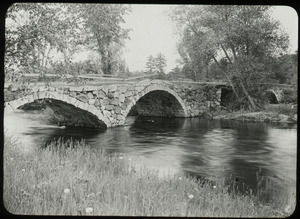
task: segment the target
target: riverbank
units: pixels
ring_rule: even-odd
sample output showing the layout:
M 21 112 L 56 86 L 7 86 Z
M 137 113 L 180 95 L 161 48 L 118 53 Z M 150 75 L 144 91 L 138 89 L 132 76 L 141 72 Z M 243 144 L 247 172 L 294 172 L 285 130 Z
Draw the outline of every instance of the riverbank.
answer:
M 17 145 L 22 143 L 5 136 L 4 159 L 4 193 L 3 198 L 6 209 L 13 214 L 48 215 L 111 215 L 134 216 L 181 216 L 212 217 L 220 216 L 225 217 L 237 217 L 241 216 L 256 217 L 287 216 L 293 212 L 291 204 L 278 198 L 275 193 L 272 204 L 260 203 L 258 197 L 250 192 L 246 195 L 241 195 L 234 191 L 229 193 L 228 188 L 221 183 L 201 182 L 181 174 L 167 174 L 163 177 L 159 176 L 158 172 L 149 168 L 132 166 L 131 161 L 122 155 L 108 155 L 102 150 L 93 150 L 83 141 L 65 141 L 59 140 L 42 149 L 38 149 L 33 153 L 22 153 Z
M 253 112 L 240 110 L 241 111 L 231 112 L 223 112 L 225 111 L 219 112 L 213 116 L 213 119 L 225 119 L 230 120 L 259 122 L 263 122 L 284 123 L 297 123 L 297 105 L 293 104 L 267 104 L 269 105 L 265 105 L 264 109 L 260 111 Z

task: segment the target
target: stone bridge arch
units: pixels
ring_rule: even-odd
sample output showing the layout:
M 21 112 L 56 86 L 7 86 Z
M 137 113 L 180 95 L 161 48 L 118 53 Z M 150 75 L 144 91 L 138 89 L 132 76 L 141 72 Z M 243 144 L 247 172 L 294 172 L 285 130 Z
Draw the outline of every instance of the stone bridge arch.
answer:
M 136 105 L 141 99 L 154 92 L 161 92 L 170 96 L 170 98 L 173 98 L 177 103 L 177 107 L 181 107 L 177 110 L 181 111 L 175 116 L 178 117 L 188 117 L 188 115 L 186 107 L 184 103 L 184 102 L 179 95 L 166 84 L 152 84 L 150 83 L 144 86 L 146 87 L 137 93 L 132 100 L 128 105 L 125 111 L 125 113 L 124 122 L 132 107 L 136 106 Z
M 94 106 L 86 103 L 84 103 L 75 98 L 70 96 L 71 95 L 66 94 L 56 91 L 43 91 L 41 92 L 38 90 L 28 95 L 25 95 L 17 99 L 6 102 L 5 103 L 5 113 L 9 113 L 14 111 L 20 107 L 26 104 L 34 102 L 35 100 L 48 99 L 57 100 L 73 106 L 78 108 L 81 110 L 88 112 L 97 117 L 100 121 L 104 123 L 105 128 L 109 127 L 110 122 L 109 124 L 108 118 L 101 113 L 101 111 Z
M 268 89 L 266 91 L 267 96 L 268 94 L 269 102 L 274 104 L 274 103 L 276 104 L 277 102 L 277 104 L 281 102 L 282 100 L 283 95 L 283 91 L 279 89 L 274 88 Z

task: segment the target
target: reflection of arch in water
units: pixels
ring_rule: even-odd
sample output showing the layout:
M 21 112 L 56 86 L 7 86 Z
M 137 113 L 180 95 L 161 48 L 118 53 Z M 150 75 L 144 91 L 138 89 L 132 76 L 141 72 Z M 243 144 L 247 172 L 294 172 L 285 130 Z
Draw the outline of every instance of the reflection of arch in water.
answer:
M 48 107 L 53 110 L 54 121 L 57 121 L 60 125 L 89 127 L 106 129 L 107 127 L 106 123 L 107 119 L 102 114 L 102 113 L 93 106 L 84 104 L 79 104 L 77 107 L 73 105 L 74 102 L 78 101 L 70 96 L 58 93 L 48 92 L 41 97 L 37 94 L 23 97 L 6 103 L 6 108 L 10 107 L 11 111 L 17 109 L 26 108 L 30 108 L 30 105 L 36 105 L 41 104 Z

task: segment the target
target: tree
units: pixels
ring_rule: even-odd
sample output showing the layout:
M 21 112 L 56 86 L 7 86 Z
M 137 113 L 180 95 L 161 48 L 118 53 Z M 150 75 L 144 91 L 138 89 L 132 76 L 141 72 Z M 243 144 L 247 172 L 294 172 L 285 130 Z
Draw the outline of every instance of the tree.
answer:
M 255 108 L 261 96 L 261 83 L 266 81 L 267 77 L 273 73 L 270 70 L 269 65 L 279 54 L 287 51 L 288 45 L 288 36 L 280 30 L 278 22 L 272 20 L 268 12 L 271 8 L 268 6 L 210 6 L 184 6 L 178 7 L 173 11 L 172 16 L 173 20 L 177 22 L 182 31 L 182 41 L 180 44 L 181 56 L 184 52 L 183 58 L 195 69 L 203 68 L 203 66 L 207 66 L 213 61 L 223 73 L 226 79 L 230 83 L 237 98 L 241 102 L 246 98 L 251 108 Z M 228 65 L 223 65 L 219 63 L 226 58 Z
M 155 60 L 155 64 L 156 68 L 157 69 L 159 73 L 165 73 L 164 67 L 165 69 L 166 65 L 166 60 L 165 56 L 161 53 L 160 53 L 156 56 Z
M 73 12 L 79 17 L 81 18 L 81 24 L 83 27 L 84 32 L 88 32 L 84 36 L 83 43 L 89 45 L 93 49 L 99 52 L 101 56 L 102 70 L 103 74 L 113 74 L 114 67 L 116 64 L 116 60 L 113 58 L 123 45 L 123 40 L 128 38 L 129 30 L 125 29 L 121 27 L 121 23 L 124 23 L 123 15 L 129 10 L 129 6 L 118 4 L 79 4 L 73 8 Z
M 146 65 L 146 69 L 148 73 L 154 73 L 156 70 L 156 62 L 155 58 L 151 55 L 150 55 L 147 60 Z
M 7 14 L 5 61 L 5 73 L 6 79 L 12 80 L 19 77 L 17 73 L 38 73 L 42 76 L 49 71 L 57 71 L 61 76 L 65 74 L 71 74 L 76 76 L 78 71 L 74 71 L 76 64 L 72 62 L 72 57 L 75 52 L 78 45 L 82 45 L 98 52 L 100 60 L 94 63 L 100 63 L 101 71 L 106 74 L 123 71 L 126 67 L 121 49 L 124 45 L 124 41 L 128 36 L 128 30 L 121 28 L 121 23 L 124 23 L 123 16 L 130 8 L 124 5 L 100 4 L 68 4 L 46 3 L 15 3 L 8 9 Z M 52 51 L 57 57 L 62 55 L 62 59 L 56 60 L 51 57 Z
M 15 3 L 8 9 L 7 14 L 6 42 L 5 55 L 5 63 L 6 77 L 9 78 L 14 75 L 14 72 L 21 71 L 44 74 L 49 63 L 51 61 L 49 56 L 51 51 L 63 48 L 65 44 L 62 35 L 68 25 L 65 19 L 61 19 L 61 15 L 63 14 L 62 8 L 59 4 L 23 3 Z
M 164 67 L 165 69 L 166 65 L 166 60 L 165 56 L 161 53 L 158 53 L 156 57 L 153 57 L 151 54 L 148 58 L 146 64 L 146 68 L 147 72 L 152 73 L 165 73 Z

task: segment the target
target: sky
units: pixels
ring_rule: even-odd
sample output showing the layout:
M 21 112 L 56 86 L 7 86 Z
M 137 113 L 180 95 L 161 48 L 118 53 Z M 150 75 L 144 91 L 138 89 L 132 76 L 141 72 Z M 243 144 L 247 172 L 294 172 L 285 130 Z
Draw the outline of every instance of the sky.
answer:
M 130 71 L 146 70 L 145 69 L 147 59 L 150 55 L 155 56 L 160 52 L 165 55 L 167 61 L 166 72 L 167 72 L 176 67 L 176 60 L 180 58 L 176 48 L 176 43 L 178 42 L 178 38 L 175 32 L 174 26 L 171 20 L 167 15 L 167 11 L 170 6 L 166 5 L 132 5 L 132 11 L 124 17 L 126 23 L 122 26 L 126 28 L 132 29 L 129 35 L 131 39 L 126 41 L 126 45 L 124 49 L 124 56 Z M 296 12 L 293 8 L 286 6 L 275 6 L 272 15 L 274 19 L 279 20 L 282 25 L 283 29 L 287 32 L 290 37 L 291 47 L 291 53 L 295 52 L 298 47 L 298 17 Z

